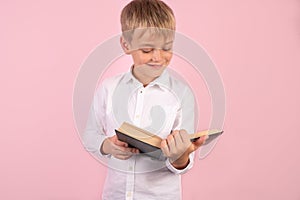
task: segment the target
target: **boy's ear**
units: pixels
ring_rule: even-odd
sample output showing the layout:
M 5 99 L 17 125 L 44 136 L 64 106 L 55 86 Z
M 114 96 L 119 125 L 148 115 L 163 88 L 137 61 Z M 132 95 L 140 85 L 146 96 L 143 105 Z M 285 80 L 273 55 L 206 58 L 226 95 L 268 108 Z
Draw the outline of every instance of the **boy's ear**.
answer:
M 120 44 L 125 54 L 130 54 L 130 48 L 128 43 L 124 38 L 122 35 L 120 38 Z

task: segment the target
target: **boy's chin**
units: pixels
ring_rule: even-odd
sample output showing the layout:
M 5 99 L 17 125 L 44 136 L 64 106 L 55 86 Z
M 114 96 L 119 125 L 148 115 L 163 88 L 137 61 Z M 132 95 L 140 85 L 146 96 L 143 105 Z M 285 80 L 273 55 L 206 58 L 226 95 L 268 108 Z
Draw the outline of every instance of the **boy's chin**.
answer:
M 167 67 L 162 67 L 159 69 L 154 69 L 149 72 L 149 74 L 150 74 L 154 77 L 156 78 L 160 76 L 161 76 L 161 75 L 165 69 Z
M 135 70 L 136 72 L 139 71 L 140 73 L 147 74 L 152 77 L 155 78 L 159 77 L 164 71 L 165 70 L 167 66 L 159 65 L 151 65 L 145 64 L 143 65 L 137 66 Z

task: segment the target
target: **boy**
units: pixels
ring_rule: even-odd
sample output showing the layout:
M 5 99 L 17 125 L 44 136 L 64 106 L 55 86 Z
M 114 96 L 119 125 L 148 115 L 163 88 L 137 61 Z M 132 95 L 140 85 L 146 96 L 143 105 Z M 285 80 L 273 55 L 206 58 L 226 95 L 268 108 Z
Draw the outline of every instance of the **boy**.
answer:
M 159 0 L 134 0 L 123 8 L 121 15 L 122 35 L 120 43 L 125 53 L 132 56 L 133 62 L 130 72 L 115 76 L 104 81 L 95 94 L 83 140 L 86 149 L 100 158 L 106 157 L 109 167 L 103 191 L 102 198 L 111 200 L 126 199 L 181 199 L 181 179 L 180 174 L 184 173 L 192 167 L 194 151 L 204 143 L 205 138 L 201 138 L 191 144 L 187 133 L 194 133 L 194 98 L 192 92 L 187 86 L 170 75 L 166 69 L 172 57 L 172 45 L 174 40 L 175 20 L 172 10 L 163 2 Z M 164 138 L 161 144 L 161 149 L 168 160 L 157 160 L 139 153 L 138 149 L 132 148 L 117 138 L 114 130 L 118 128 L 123 121 L 127 121 L 135 125 L 148 130 Z

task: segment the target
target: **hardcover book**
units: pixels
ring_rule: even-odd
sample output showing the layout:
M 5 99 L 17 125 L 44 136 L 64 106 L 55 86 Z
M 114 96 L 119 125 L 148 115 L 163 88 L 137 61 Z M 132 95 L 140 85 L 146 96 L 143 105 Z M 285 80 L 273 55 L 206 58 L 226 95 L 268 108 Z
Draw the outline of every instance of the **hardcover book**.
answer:
M 161 150 L 160 145 L 162 140 L 163 139 L 158 136 L 148 131 L 135 126 L 126 122 L 125 122 L 118 128 L 120 129 L 115 130 L 117 136 L 119 140 L 120 140 L 127 143 L 130 147 L 134 147 L 140 150 L 140 152 L 157 159 L 160 160 L 164 160 L 166 159 Z M 203 136 L 208 135 L 209 137 L 205 142 L 204 146 L 205 145 L 209 143 L 217 137 L 223 133 L 223 130 L 212 129 L 211 130 L 207 130 L 198 132 L 193 134 L 190 134 L 190 138 L 191 142 L 195 141 L 199 138 Z

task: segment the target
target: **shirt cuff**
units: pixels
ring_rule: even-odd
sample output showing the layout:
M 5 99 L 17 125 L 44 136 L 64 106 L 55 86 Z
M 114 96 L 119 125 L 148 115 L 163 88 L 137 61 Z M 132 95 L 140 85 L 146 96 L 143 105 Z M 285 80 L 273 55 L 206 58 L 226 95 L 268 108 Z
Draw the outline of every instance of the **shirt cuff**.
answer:
M 171 164 L 169 159 L 166 160 L 166 165 L 168 169 L 172 172 L 176 174 L 183 174 L 185 173 L 192 168 L 194 161 L 194 152 L 192 152 L 191 154 L 190 152 L 189 159 L 189 164 L 183 169 L 178 169 L 176 168 Z

